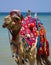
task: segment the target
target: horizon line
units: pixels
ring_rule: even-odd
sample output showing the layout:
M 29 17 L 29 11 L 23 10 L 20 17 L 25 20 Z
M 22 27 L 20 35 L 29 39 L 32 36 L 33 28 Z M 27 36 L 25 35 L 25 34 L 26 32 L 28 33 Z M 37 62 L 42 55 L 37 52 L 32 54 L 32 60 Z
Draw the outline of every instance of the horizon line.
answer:
M 37 13 L 51 13 L 51 12 L 36 12 Z M 0 12 L 1 13 L 10 13 L 8 12 Z M 21 12 L 25 13 L 27 11 L 22 12 L 24 11 Z M 31 12 L 34 13 L 35 13 L 35 12 Z

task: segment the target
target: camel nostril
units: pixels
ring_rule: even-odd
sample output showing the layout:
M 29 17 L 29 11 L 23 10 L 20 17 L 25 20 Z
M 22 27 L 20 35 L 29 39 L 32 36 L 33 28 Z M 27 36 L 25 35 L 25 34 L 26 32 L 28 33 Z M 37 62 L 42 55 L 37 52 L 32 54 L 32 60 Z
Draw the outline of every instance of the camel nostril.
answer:
M 3 28 L 5 28 L 5 25 L 2 25 Z

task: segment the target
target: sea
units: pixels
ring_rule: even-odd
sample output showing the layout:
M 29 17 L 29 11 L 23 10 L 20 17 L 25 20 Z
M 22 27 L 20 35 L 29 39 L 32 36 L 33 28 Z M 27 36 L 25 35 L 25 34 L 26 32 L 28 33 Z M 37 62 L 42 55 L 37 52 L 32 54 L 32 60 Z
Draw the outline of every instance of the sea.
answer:
M 0 12 L 0 65 L 17 65 L 13 58 L 12 59 L 12 54 L 10 46 L 10 43 L 8 31 L 7 29 L 2 28 L 2 24 L 4 23 L 4 17 L 10 14 L 8 13 L 10 12 Z M 43 21 L 43 24 L 46 30 L 46 35 L 49 42 L 49 46 L 50 52 L 49 60 L 51 61 L 51 13 L 45 12 L 39 12 L 41 13 L 36 13 L 38 14 L 38 18 Z M 23 16 L 27 16 L 27 12 L 22 12 Z M 34 17 L 34 13 L 33 12 L 31 13 L 32 17 Z M 36 65 L 36 61 L 35 64 Z M 27 65 L 29 65 L 28 63 Z

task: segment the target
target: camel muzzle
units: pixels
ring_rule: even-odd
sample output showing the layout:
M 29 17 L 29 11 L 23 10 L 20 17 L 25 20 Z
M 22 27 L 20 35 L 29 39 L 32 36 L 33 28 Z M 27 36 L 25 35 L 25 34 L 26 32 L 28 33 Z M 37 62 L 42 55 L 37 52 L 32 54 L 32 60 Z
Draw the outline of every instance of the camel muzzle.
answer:
M 9 25 L 4 23 L 2 26 L 4 28 L 5 28 Z

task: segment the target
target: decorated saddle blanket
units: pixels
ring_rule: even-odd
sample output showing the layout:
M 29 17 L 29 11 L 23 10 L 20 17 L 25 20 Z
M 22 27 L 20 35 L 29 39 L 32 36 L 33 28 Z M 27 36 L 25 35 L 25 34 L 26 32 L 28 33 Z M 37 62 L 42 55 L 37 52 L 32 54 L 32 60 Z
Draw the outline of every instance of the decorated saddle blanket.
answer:
M 44 27 L 43 26 L 40 28 L 38 41 L 37 46 L 37 50 L 38 54 L 42 55 L 46 55 L 49 56 L 49 43 L 47 39 L 46 38 L 46 32 Z
M 30 45 L 31 48 L 34 44 L 35 44 L 37 35 L 38 35 L 36 27 L 36 21 L 31 17 L 27 17 L 23 19 L 22 22 L 22 27 L 20 31 L 21 37 L 25 39 L 28 45 Z

